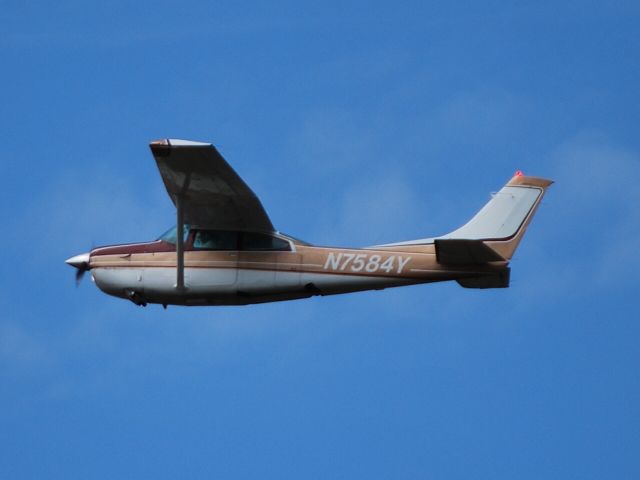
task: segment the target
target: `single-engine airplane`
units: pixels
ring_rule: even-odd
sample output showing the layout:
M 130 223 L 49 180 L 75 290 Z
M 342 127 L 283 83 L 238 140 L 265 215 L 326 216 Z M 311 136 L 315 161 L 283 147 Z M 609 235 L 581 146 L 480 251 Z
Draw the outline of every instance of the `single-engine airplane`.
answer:
M 154 241 L 101 247 L 68 259 L 66 263 L 76 268 L 78 281 L 89 270 L 97 286 L 105 293 L 129 300 L 142 307 L 150 303 L 169 305 L 241 305 L 288 300 L 425 283 L 454 280 L 466 288 L 503 288 L 509 286 L 510 270 L 508 265 L 551 181 L 517 173 L 469 222 L 452 232 L 442 236 L 361 248 L 318 247 L 279 232 L 272 224 L 259 199 L 225 160 L 212 144 L 182 140 L 166 139 L 149 144 L 168 193 L 176 207 L 176 225 Z

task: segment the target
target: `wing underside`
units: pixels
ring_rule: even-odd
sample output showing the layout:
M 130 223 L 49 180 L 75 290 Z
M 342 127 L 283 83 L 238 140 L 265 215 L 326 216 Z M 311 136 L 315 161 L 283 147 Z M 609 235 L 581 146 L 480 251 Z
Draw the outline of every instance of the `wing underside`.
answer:
M 201 228 L 227 230 L 262 231 L 269 232 L 275 230 L 259 199 L 220 154 L 212 144 L 180 140 L 166 139 L 150 143 L 150 147 L 169 195 L 176 206 L 179 200 L 184 216 L 184 223 Z

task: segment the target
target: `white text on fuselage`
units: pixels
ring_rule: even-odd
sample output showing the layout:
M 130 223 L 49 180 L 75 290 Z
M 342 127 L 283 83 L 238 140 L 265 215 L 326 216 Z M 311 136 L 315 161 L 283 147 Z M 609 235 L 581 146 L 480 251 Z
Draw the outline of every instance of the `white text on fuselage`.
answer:
M 411 258 L 398 255 L 392 255 L 385 258 L 377 254 L 368 254 L 338 253 L 330 252 L 324 265 L 325 270 L 375 273 L 382 271 L 389 273 L 401 274 L 404 268 Z

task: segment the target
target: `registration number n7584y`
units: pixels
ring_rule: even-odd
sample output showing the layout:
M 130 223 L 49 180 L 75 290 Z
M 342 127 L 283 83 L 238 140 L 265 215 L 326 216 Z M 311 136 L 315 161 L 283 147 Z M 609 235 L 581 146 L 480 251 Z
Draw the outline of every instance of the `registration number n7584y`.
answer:
M 363 253 L 359 254 L 349 253 L 340 253 L 330 252 L 324 265 L 324 270 L 359 272 L 363 272 L 373 273 L 381 271 L 388 273 L 393 273 L 400 274 L 403 270 L 411 258 L 398 255 L 391 255 L 384 258 L 378 254 L 373 254 Z

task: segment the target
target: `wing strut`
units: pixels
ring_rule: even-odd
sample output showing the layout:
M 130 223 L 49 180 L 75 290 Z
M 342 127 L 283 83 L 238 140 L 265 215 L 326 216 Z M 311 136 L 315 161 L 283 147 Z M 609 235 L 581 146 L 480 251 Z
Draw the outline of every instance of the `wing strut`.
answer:
M 182 195 L 175 195 L 175 200 L 177 216 L 177 229 L 176 244 L 177 266 L 176 289 L 179 290 L 184 290 L 184 223 L 183 200 Z

